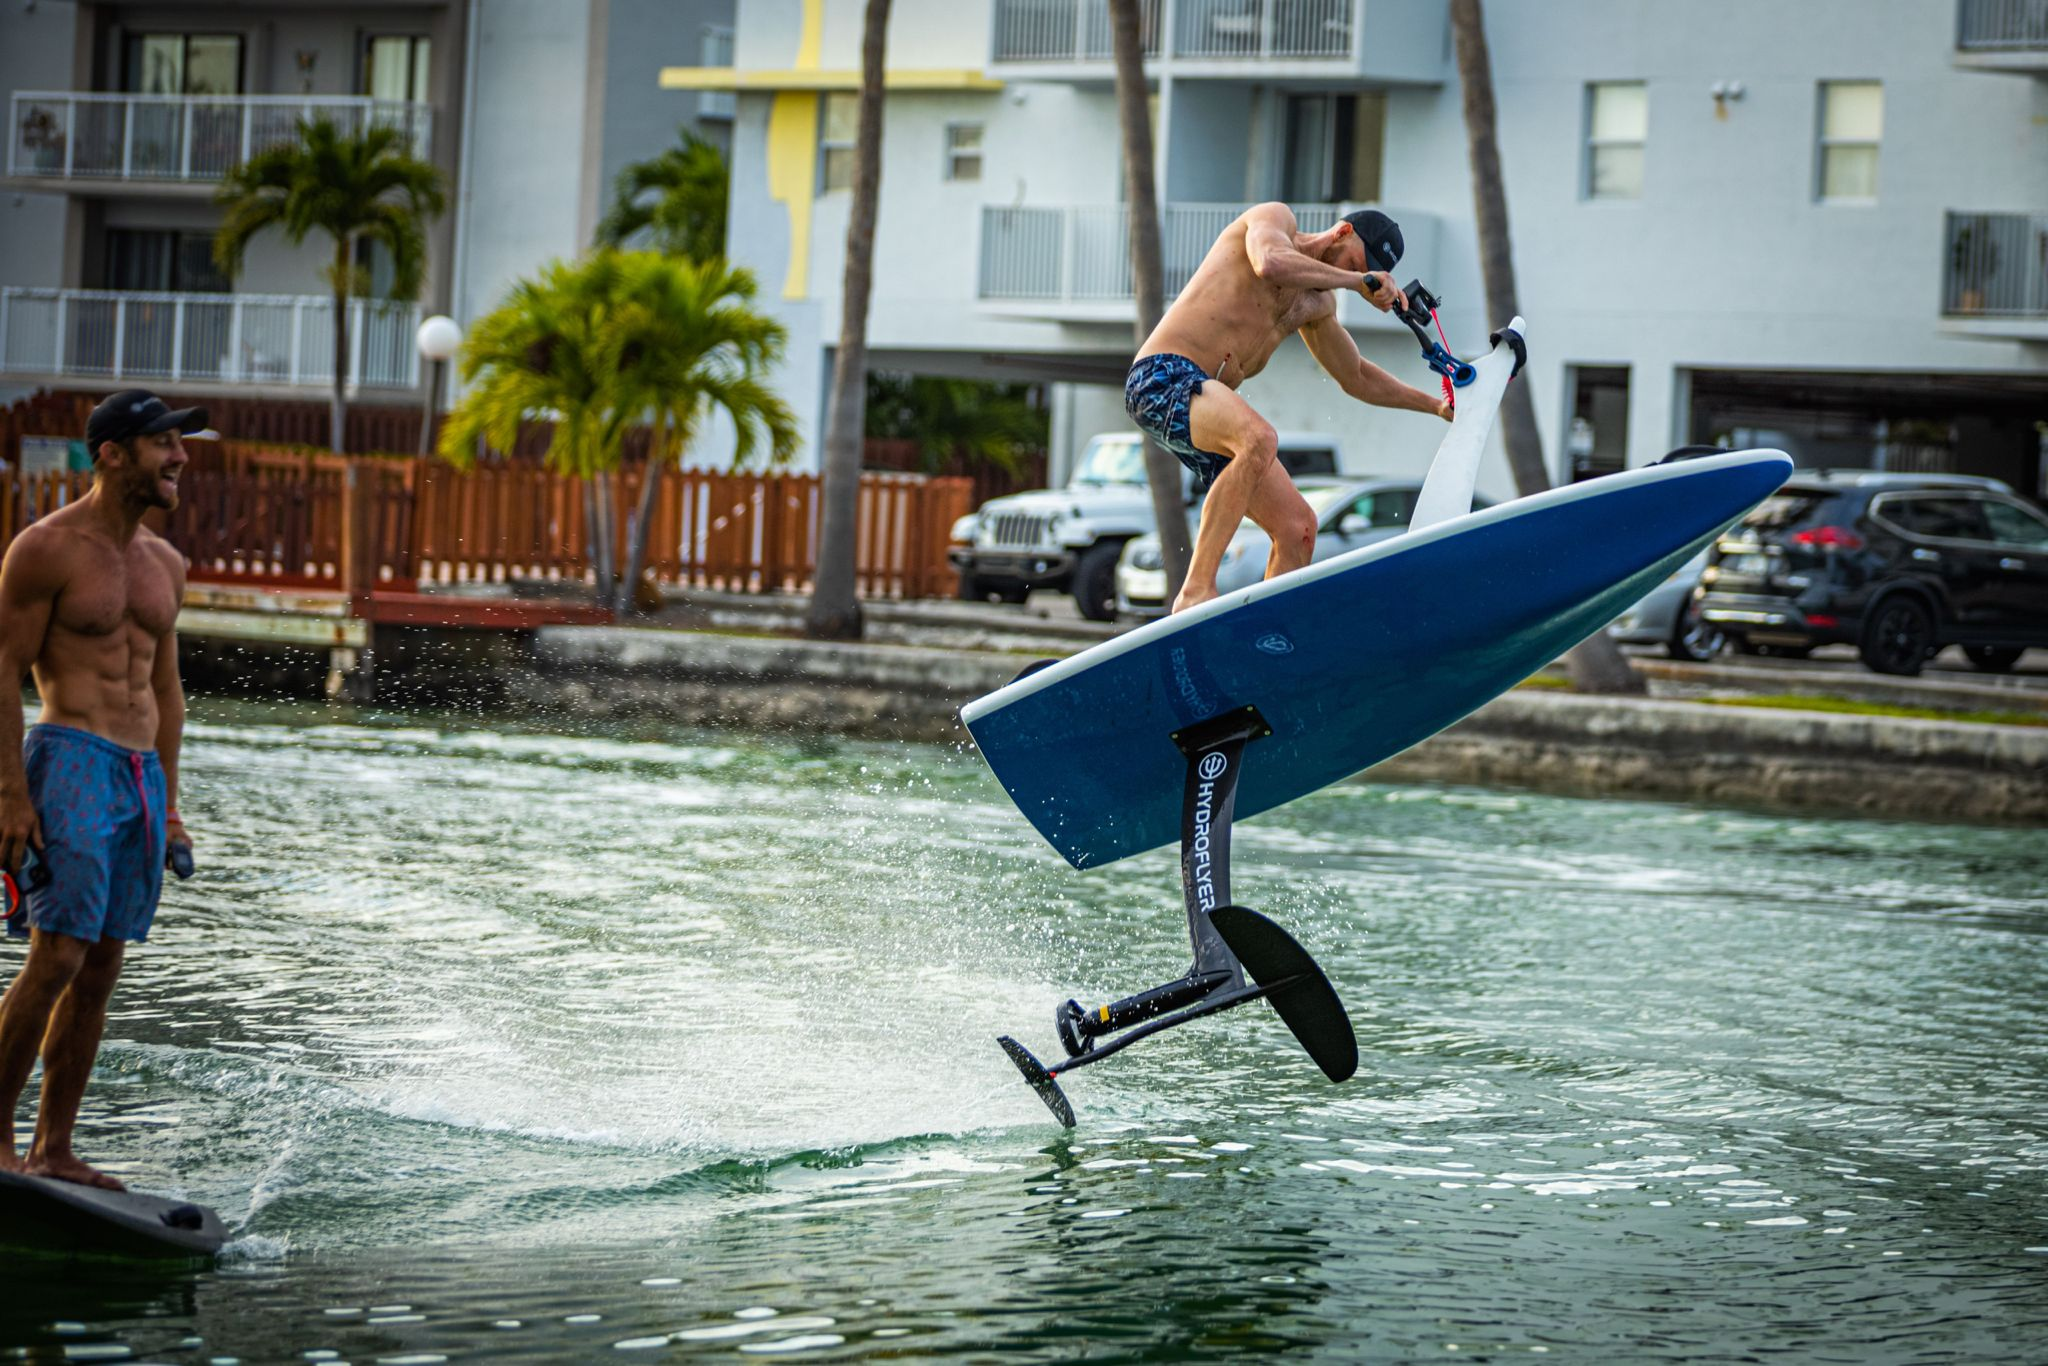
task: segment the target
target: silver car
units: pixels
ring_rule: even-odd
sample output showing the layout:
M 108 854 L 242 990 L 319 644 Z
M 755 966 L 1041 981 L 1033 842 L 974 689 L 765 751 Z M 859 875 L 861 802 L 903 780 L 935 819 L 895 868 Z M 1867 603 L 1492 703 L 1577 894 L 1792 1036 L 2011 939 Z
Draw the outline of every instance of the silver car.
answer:
M 1417 480 L 1368 477 L 1348 480 L 1300 479 L 1296 484 L 1318 518 L 1318 533 L 1312 559 L 1318 562 L 1405 532 L 1422 484 Z M 1118 614 L 1143 619 L 1165 613 L 1166 575 L 1158 536 L 1154 532 L 1134 539 L 1125 545 L 1116 574 Z M 1264 577 L 1272 543 L 1264 531 L 1246 518 L 1225 548 L 1218 574 L 1218 592 L 1225 593 L 1257 583 Z M 1474 509 L 1489 506 L 1484 500 L 1475 500 Z
M 1699 619 L 1695 590 L 1706 562 L 1707 550 L 1701 550 L 1609 625 L 1608 634 L 1618 643 L 1661 647 L 1672 658 L 1704 662 L 1720 654 L 1726 643 L 1722 630 Z

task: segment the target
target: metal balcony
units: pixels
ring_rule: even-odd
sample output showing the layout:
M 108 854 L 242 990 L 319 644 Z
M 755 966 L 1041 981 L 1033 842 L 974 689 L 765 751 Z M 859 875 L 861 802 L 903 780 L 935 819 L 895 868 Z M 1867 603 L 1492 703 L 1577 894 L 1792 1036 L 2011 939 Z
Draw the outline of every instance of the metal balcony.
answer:
M 329 386 L 333 379 L 332 301 L 329 297 L 191 293 L 183 294 L 14 288 L 0 289 L 0 373 L 98 380 L 200 381 L 276 387 Z M 412 388 L 418 383 L 418 361 L 413 337 L 421 316 L 418 304 L 354 298 L 348 314 L 349 380 L 354 388 Z
M 2048 0 L 1959 0 L 1957 16 L 1956 64 L 1977 69 L 2006 71 L 2048 76 Z
M 1946 265 L 1942 312 L 1952 329 L 1983 335 L 2037 340 L 2048 339 L 2048 214 L 1994 213 L 1950 213 L 1946 215 Z
M 327 119 L 349 133 L 368 126 L 399 128 L 407 137 L 413 155 L 426 160 L 432 151 L 432 109 L 429 105 L 358 97 L 255 96 L 178 96 L 28 91 L 13 94 L 6 174 L 12 178 L 66 182 L 75 187 L 199 184 L 215 182 L 255 153 L 297 140 L 300 120 Z
M 1096 63 L 1106 67 L 1113 59 L 1108 0 L 994 0 L 993 13 L 992 64 L 1045 64 Z M 1147 60 L 1159 56 L 1163 0 L 1140 0 L 1141 45 Z
M 1371 0 L 1139 0 L 1144 55 L 1155 72 L 1164 62 L 1180 77 L 1307 84 L 1356 79 L 1377 86 L 1442 83 L 1446 72 L 1446 8 L 1433 0 L 1406 0 L 1398 5 Z M 994 0 L 990 66 L 1000 75 L 1101 83 L 1114 76 L 1107 0 Z
M 1084 320 L 1129 319 L 1134 296 L 1128 243 L 1129 213 L 1125 205 L 1024 207 L 984 206 L 977 295 L 982 302 L 1031 315 Z M 1165 294 L 1170 299 L 1183 288 L 1219 235 L 1247 207 L 1240 203 L 1183 203 L 1167 205 L 1161 219 Z M 1433 268 L 1437 223 L 1433 216 L 1415 210 L 1388 210 L 1402 224 L 1406 250 L 1398 275 L 1402 283 L 1418 276 L 1427 281 Z M 1303 231 L 1321 231 L 1358 204 L 1300 204 L 1292 206 Z M 1348 326 L 1371 326 L 1385 317 L 1359 297 L 1341 298 L 1339 318 Z

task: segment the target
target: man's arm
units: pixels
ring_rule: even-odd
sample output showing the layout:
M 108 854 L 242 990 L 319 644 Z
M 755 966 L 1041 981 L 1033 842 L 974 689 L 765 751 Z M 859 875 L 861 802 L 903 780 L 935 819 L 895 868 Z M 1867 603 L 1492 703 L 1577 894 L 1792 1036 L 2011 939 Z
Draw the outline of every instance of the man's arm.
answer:
M 0 868 L 16 869 L 26 848 L 42 843 L 39 822 L 29 798 L 23 759 L 23 712 L 21 701 L 23 678 L 42 652 L 55 602 L 63 584 L 63 567 L 54 534 L 31 527 L 16 537 L 0 565 Z
M 1301 335 L 1317 361 L 1351 397 L 1378 406 L 1432 413 L 1449 420 L 1453 413 L 1448 401 L 1408 385 L 1361 356 L 1350 333 L 1337 321 L 1333 307 L 1329 314 L 1301 328 Z
M 1288 206 L 1275 202 L 1255 206 L 1246 213 L 1246 254 L 1255 273 L 1266 282 L 1290 288 L 1356 291 L 1383 311 L 1406 298 L 1386 272 L 1354 273 L 1300 252 L 1293 243 L 1298 224 Z
M 178 646 L 174 619 L 174 625 L 158 640 L 151 681 L 159 718 L 155 746 L 165 776 L 168 812 L 167 831 L 173 842 L 188 842 L 178 813 L 178 766 L 186 709 L 178 663 Z M 173 548 L 160 543 L 175 590 L 174 600 L 182 605 L 185 586 L 185 568 L 182 556 Z

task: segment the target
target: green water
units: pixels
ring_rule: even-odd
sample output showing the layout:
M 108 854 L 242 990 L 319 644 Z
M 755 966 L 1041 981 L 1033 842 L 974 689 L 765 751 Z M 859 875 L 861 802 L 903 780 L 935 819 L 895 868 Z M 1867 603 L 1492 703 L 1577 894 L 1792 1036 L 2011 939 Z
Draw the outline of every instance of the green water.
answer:
M 130 956 L 79 1145 L 137 1186 L 216 1205 L 237 1235 L 218 1267 L 155 1273 L 10 1260 L 0 1283 L 0 1358 L 171 1362 L 726 1359 L 1172 1360 L 1282 1354 L 1323 1361 L 2038 1361 L 2048 1358 L 2048 840 L 2040 832 L 1776 818 L 1705 808 L 1350 783 L 1238 827 L 1235 889 L 1316 951 L 1352 1010 L 1363 1060 L 1352 1083 L 1330 1087 L 1261 1006 L 1154 1039 L 1069 1081 L 1081 1127 L 1059 1131 L 992 1042 L 1003 1031 L 1051 1053 L 1050 1008 L 1070 994 L 1095 1001 L 1177 975 L 1187 956 L 1170 851 L 1077 875 L 1039 843 L 971 753 L 694 732 L 574 736 L 211 705 L 194 717 L 182 805 L 200 842 L 201 878 L 169 888 L 153 941 Z

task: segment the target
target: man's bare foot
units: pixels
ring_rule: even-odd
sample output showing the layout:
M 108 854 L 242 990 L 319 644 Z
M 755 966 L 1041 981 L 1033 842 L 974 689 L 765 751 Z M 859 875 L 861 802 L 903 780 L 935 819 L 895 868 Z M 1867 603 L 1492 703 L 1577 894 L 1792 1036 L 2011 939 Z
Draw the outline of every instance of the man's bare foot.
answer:
M 26 1174 L 119 1192 L 127 1190 L 125 1185 L 115 1178 L 99 1171 L 74 1156 L 53 1158 L 32 1155 L 21 1169 Z
M 1177 596 L 1172 609 L 1172 613 L 1177 613 L 1215 598 L 1219 595 L 1213 586 L 1204 591 L 1191 584 L 1185 584 Z

